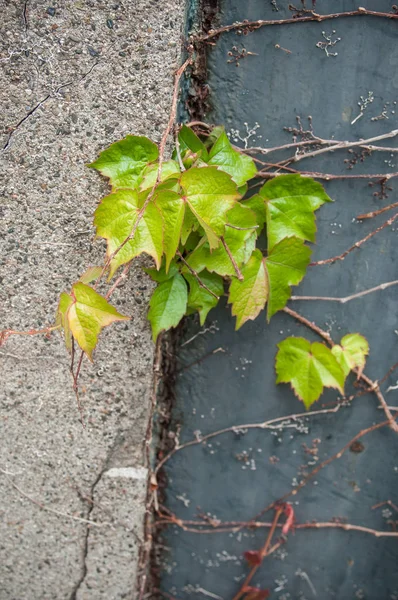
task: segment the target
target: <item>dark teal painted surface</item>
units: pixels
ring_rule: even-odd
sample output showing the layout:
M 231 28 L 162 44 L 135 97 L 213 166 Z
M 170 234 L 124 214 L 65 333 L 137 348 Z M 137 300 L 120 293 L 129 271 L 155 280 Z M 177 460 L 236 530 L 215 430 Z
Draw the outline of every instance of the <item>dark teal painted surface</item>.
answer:
M 257 137 L 249 144 L 272 146 L 290 142 L 292 138 L 283 128 L 296 125 L 297 114 L 307 128 L 306 116 L 312 115 L 315 133 L 323 138 L 356 139 L 379 135 L 398 127 L 398 59 L 397 24 L 388 20 L 359 18 L 261 29 L 245 37 L 227 33 L 209 52 L 209 80 L 215 110 L 207 119 L 241 131 L 258 123 Z M 302 418 L 280 429 L 228 432 L 208 442 L 179 451 L 167 464 L 166 506 L 180 518 L 198 520 L 198 512 L 225 521 L 245 521 L 254 517 L 262 508 L 294 487 L 303 466 L 308 471 L 317 465 L 303 447 L 317 442 L 319 461 L 323 461 L 344 446 L 359 430 L 384 419 L 374 395 L 366 394 L 334 414 Z M 274 361 L 277 342 L 289 335 L 302 335 L 315 341 L 316 337 L 285 314 L 278 314 L 267 327 L 264 315 L 235 333 L 230 311 L 223 306 L 210 313 L 206 331 L 195 319 L 188 320 L 177 358 L 179 367 L 173 429 L 181 424 L 180 443 L 225 427 L 262 421 L 302 411 L 302 407 L 287 386 L 275 386 Z M 277 553 L 267 559 L 252 582 L 270 589 L 272 599 L 376 600 L 398 599 L 398 538 L 378 538 L 357 532 L 325 529 L 297 531 Z M 291 500 L 299 522 L 340 518 L 350 523 L 389 531 L 389 521 L 398 519 L 386 506 L 372 511 L 373 504 L 398 498 L 398 437 L 386 427 L 363 438 L 363 452 L 348 452 L 323 470 Z M 195 534 L 173 526 L 163 531 L 162 588 L 179 600 L 204 597 L 231 600 L 248 570 L 241 553 L 261 547 L 267 532 L 243 529 L 233 533 Z M 371 352 L 365 372 L 373 379 L 380 379 L 397 359 L 397 286 L 342 305 L 336 303 L 294 302 L 290 306 L 329 331 L 336 342 L 348 331 L 359 331 L 370 340 Z M 347 257 L 345 261 L 326 266 L 312 267 L 296 293 L 302 295 L 345 296 L 397 278 L 397 231 L 393 225 Z M 355 216 L 397 201 L 397 183 L 392 179 L 388 199 L 376 198 L 365 180 L 330 182 L 326 187 L 335 202 L 318 210 L 318 236 L 312 259 L 318 260 L 339 254 L 386 220 L 393 212 L 359 224 Z M 271 1 L 224 1 L 222 24 L 244 19 L 289 17 L 286 1 L 278 0 L 279 13 L 272 10 Z M 347 151 L 300 162 L 301 169 L 346 174 Z M 348 173 L 398 171 L 398 154 L 375 153 Z M 323 13 L 357 8 L 357 1 L 318 0 L 317 9 Z M 334 29 L 341 40 L 333 49 L 339 56 L 329 57 L 315 45 Z M 227 63 L 230 48 L 244 44 L 246 49 L 259 55 L 243 59 L 239 68 Z M 373 91 L 374 100 L 356 124 L 350 124 L 358 112 L 357 101 Z M 330 406 L 338 395 L 327 391 L 313 410 Z M 366 8 L 389 11 L 392 3 L 382 0 L 366 2 Z M 398 390 L 385 394 L 390 405 L 398 405 Z M 384 393 L 398 378 L 396 372 L 383 385 Z M 381 113 L 387 101 L 387 119 L 370 120 Z M 383 145 L 396 146 L 396 140 L 387 140 Z M 291 54 L 275 48 L 275 43 L 289 50 Z M 262 518 L 272 520 L 270 512 Z

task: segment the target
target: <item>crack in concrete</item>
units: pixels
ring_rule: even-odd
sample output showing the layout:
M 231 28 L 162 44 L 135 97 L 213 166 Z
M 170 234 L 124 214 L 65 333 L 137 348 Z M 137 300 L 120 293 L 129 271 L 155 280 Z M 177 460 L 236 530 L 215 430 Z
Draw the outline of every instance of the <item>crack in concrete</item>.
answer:
M 22 13 L 25 30 L 25 33 L 27 33 L 28 29 L 28 20 L 27 15 L 28 1 L 30 0 L 25 0 L 23 8 L 23 13 Z
M 83 495 L 77 490 L 82 501 L 88 503 L 88 508 L 85 518 L 88 520 L 92 520 L 91 515 L 96 505 L 94 498 L 96 487 L 101 481 L 103 476 L 108 470 L 114 456 L 120 446 L 119 436 L 117 436 L 113 444 L 109 449 L 103 465 L 100 471 L 91 486 L 88 497 Z M 91 528 L 88 523 L 85 528 L 82 555 L 82 563 L 81 574 L 72 591 L 69 600 L 77 600 L 77 595 L 86 578 L 88 572 L 87 561 L 89 550 L 89 540 Z
M 5 144 L 2 150 L 3 152 L 8 149 L 13 135 L 20 127 L 26 121 L 46 102 L 50 99 L 55 97 L 60 91 L 62 89 L 68 86 L 81 83 L 92 71 L 99 63 L 99 61 L 92 65 L 88 71 L 81 77 L 77 79 L 72 80 L 58 86 L 54 92 L 48 93 L 46 97 L 38 102 L 16 125 L 9 128 L 9 134 Z
M 82 569 L 81 574 L 72 591 L 70 596 L 70 600 L 76 600 L 78 592 L 84 582 L 88 572 L 87 563 L 89 548 L 90 527 L 88 523 L 85 528 L 85 532 L 82 555 Z M 112 454 L 112 449 L 107 458 L 103 467 L 97 476 L 90 489 L 89 496 L 86 498 L 81 496 L 81 499 L 89 504 L 85 518 L 91 521 L 91 514 L 95 507 L 94 500 L 94 496 L 96 487 L 101 480 L 108 467 L 109 461 Z

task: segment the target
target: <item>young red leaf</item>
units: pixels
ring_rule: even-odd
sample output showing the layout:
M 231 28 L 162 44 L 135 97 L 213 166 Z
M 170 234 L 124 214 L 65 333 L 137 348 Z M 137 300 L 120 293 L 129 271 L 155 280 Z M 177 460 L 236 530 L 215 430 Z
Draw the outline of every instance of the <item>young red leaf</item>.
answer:
M 259 551 L 247 551 L 243 553 L 246 560 L 250 566 L 256 566 L 261 564 L 262 560 L 261 555 Z
M 286 517 L 286 520 L 284 524 L 282 530 L 282 534 L 286 536 L 289 532 L 294 526 L 295 519 L 295 515 L 294 510 L 291 504 L 285 504 L 284 509 L 284 513 Z
M 265 589 L 261 589 L 257 587 L 247 586 L 244 589 L 245 597 L 244 595 L 244 600 L 266 600 L 269 596 L 270 594 L 269 590 Z

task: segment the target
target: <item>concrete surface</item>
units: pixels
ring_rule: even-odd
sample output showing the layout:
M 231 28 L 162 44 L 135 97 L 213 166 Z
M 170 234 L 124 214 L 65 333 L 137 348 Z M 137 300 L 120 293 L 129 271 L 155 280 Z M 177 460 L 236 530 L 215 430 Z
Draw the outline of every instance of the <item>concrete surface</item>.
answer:
M 98 264 L 104 253 L 103 241 L 95 241 L 91 215 L 107 186 L 95 172 L 84 167 L 105 147 L 128 133 L 147 135 L 158 142 L 167 119 L 171 98 L 173 73 L 178 64 L 183 12 L 183 0 L 115 0 L 115 4 L 91 0 L 1 1 L 1 88 L 2 176 L 0 282 L 1 328 L 27 329 L 52 323 L 60 293 L 77 279 L 86 266 Z M 137 267 L 127 283 L 113 296 L 119 311 L 132 317 L 130 322 L 119 324 L 103 332 L 93 367 L 86 363 L 81 383 L 87 428 L 82 430 L 68 370 L 68 358 L 58 333 L 50 339 L 13 337 L 0 350 L 1 369 L 0 514 L 0 600 L 77 600 L 134 598 L 136 563 L 144 505 L 146 471 L 142 465 L 142 445 L 149 405 L 153 351 L 146 314 L 150 283 Z

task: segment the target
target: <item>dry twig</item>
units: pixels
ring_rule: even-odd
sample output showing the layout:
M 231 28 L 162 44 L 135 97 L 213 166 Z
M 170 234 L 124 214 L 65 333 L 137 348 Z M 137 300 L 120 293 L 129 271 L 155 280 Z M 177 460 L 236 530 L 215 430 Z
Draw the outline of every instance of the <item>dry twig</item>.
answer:
M 363 214 L 361 214 L 356 217 L 357 220 L 361 220 L 370 219 L 375 217 L 381 214 L 394 208 L 398 207 L 398 202 L 389 205 L 380 209 Z
M 344 297 L 334 297 L 312 296 L 291 296 L 290 300 L 295 301 L 330 301 L 337 302 L 341 304 L 344 304 L 350 301 L 367 295 L 374 292 L 381 291 L 393 286 L 398 285 L 398 279 L 390 282 L 384 283 L 369 289 Z
M 384 223 L 377 228 L 359 241 L 354 243 L 349 249 L 345 251 L 341 254 L 337 256 L 319 261 L 311 263 L 310 266 L 318 266 L 326 264 L 330 264 L 340 260 L 344 260 L 347 255 L 357 248 L 360 248 L 363 244 L 369 240 L 378 233 L 387 227 L 393 224 L 393 223 L 398 217 L 398 213 L 394 215 Z
M 308 22 L 321 22 L 340 18 L 364 16 L 393 19 L 394 20 L 398 18 L 398 13 L 388 13 L 368 10 L 360 6 L 357 10 L 321 15 L 312 10 L 308 12 L 308 16 L 299 16 L 286 19 L 276 20 L 264 20 L 250 21 L 246 20 L 241 22 L 238 22 L 215 29 L 210 30 L 209 33 L 192 36 L 191 41 L 194 42 L 196 41 L 201 42 L 208 41 L 226 32 L 240 30 L 250 32 L 265 26 L 277 26 L 289 24 L 296 24 Z

